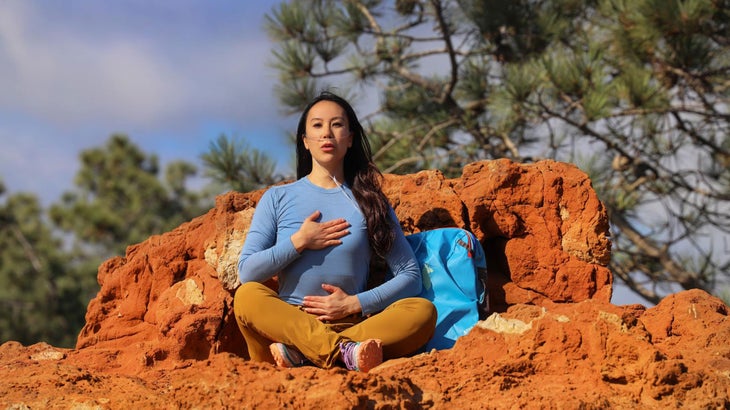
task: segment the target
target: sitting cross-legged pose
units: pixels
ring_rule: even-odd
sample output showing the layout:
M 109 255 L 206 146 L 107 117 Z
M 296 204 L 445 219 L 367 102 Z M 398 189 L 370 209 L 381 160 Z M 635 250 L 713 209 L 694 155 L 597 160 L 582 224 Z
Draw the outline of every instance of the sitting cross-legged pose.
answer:
M 238 273 L 242 284 L 236 291 L 234 302 L 235 316 L 252 360 L 275 363 L 283 368 L 310 364 L 324 368 L 343 366 L 349 369 L 366 372 L 388 359 L 412 354 L 428 342 L 434 332 L 437 314 L 432 302 L 416 296 L 422 290 L 421 274 L 413 252 L 400 228 L 396 215 L 381 189 L 382 176 L 372 160 L 370 145 L 353 109 L 346 100 L 326 91 L 312 101 L 303 112 L 298 125 L 296 148 L 298 179 L 294 182 L 269 188 L 258 203 L 238 262 Z M 367 289 L 371 255 L 383 258 L 392 274 L 381 285 Z M 261 283 L 278 276 L 278 293 Z

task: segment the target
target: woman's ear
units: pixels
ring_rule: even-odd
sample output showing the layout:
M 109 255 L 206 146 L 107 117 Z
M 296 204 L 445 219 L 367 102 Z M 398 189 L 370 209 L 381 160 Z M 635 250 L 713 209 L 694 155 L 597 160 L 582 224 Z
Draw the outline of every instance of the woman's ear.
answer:
M 304 146 L 306 150 L 309 150 L 309 148 L 306 136 L 305 134 L 302 134 L 301 138 L 302 138 Z

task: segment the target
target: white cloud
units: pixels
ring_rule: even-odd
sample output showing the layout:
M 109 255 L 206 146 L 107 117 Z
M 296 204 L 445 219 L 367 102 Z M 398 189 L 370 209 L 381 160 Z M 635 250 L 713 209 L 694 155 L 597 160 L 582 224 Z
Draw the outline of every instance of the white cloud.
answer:
M 90 121 L 110 123 L 119 126 L 127 124 L 156 126 L 163 122 L 188 119 L 195 111 L 210 115 L 220 111 L 231 114 L 235 106 L 247 96 L 259 102 L 249 105 L 260 115 L 266 105 L 275 104 L 268 91 L 270 82 L 263 74 L 269 49 L 263 34 L 247 44 L 235 38 L 209 38 L 191 43 L 184 53 L 159 39 L 135 36 L 133 32 L 127 37 L 106 36 L 103 41 L 88 37 L 89 33 L 52 24 L 45 30 L 37 30 L 45 26 L 42 18 L 27 3 L 11 2 L 0 10 L 0 46 L 5 52 L 0 55 L 0 87 L 7 91 L 0 95 L 0 107 L 26 110 L 59 126 L 76 126 Z
M 31 29 L 42 23 L 29 11 L 27 4 L 9 3 L 16 5 L 15 9 L 4 8 L 0 13 L 0 38 L 6 52 L 0 65 L 0 76 L 4 89 L 12 91 L 0 95 L 0 106 L 5 109 L 23 110 L 38 118 L 60 126 L 75 126 L 91 118 L 100 119 L 114 118 L 123 120 L 138 119 L 140 113 L 154 113 L 162 105 L 155 96 L 160 87 L 154 85 L 153 77 L 161 75 L 160 68 L 140 50 L 124 44 L 112 44 L 99 49 L 62 31 L 42 32 Z M 139 99 L 136 104 L 130 104 L 135 96 Z
M 274 136 L 282 132 L 277 102 L 272 94 L 275 73 L 266 65 L 270 46 L 264 32 L 260 28 L 265 7 L 262 2 L 253 7 L 243 3 L 185 3 L 186 10 L 179 12 L 134 2 L 103 5 L 94 2 L 72 1 L 67 5 L 17 0 L 2 0 L 0 6 L 0 142 L 5 148 L 0 157 L 0 173 L 11 191 L 28 190 L 42 196 L 46 202 L 56 199 L 61 191 L 70 188 L 81 150 L 100 145 L 114 132 L 125 132 L 141 144 L 143 150 L 169 158 L 195 160 L 210 140 L 223 132 L 252 139 L 255 145 L 267 144 L 281 150 Z M 217 123 L 226 129 L 213 130 Z

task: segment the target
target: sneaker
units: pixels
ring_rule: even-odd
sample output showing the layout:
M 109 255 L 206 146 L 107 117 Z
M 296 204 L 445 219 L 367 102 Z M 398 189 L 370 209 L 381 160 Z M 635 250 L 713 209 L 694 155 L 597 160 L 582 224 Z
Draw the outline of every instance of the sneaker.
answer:
M 381 364 L 383 360 L 382 343 L 379 339 L 369 339 L 362 342 L 344 342 L 340 343 L 341 358 L 347 369 L 356 371 L 367 372 L 373 368 Z
M 269 348 L 277 366 L 287 368 L 299 367 L 308 363 L 308 361 L 304 355 L 296 349 L 292 347 L 288 347 L 282 343 L 272 343 Z

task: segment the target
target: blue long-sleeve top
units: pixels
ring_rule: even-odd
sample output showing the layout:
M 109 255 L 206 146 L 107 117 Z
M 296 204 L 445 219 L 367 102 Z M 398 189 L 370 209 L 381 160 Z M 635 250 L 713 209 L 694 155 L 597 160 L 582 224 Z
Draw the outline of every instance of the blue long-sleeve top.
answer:
M 385 258 L 392 276 L 384 283 L 372 289 L 366 289 L 371 253 L 368 241 L 366 222 L 349 188 L 343 184 L 339 188 L 327 189 L 314 185 L 306 176 L 295 182 L 270 188 L 263 195 L 257 206 L 238 261 L 238 272 L 241 283 L 252 281 L 262 282 L 278 275 L 279 297 L 290 304 L 302 305 L 304 296 L 327 296 L 321 285 L 325 283 L 339 287 L 348 294 L 357 296 L 361 305 L 363 315 L 378 312 L 397 300 L 419 294 L 422 286 L 419 268 L 413 252 L 399 227 L 399 223 L 394 211 L 390 208 L 390 214 L 396 234 L 394 244 Z M 350 225 L 350 233 L 341 239 L 342 244 L 319 250 L 304 250 L 301 254 L 297 252 L 290 238 L 300 227 L 305 219 L 319 209 L 322 215 L 320 223 L 343 217 Z

